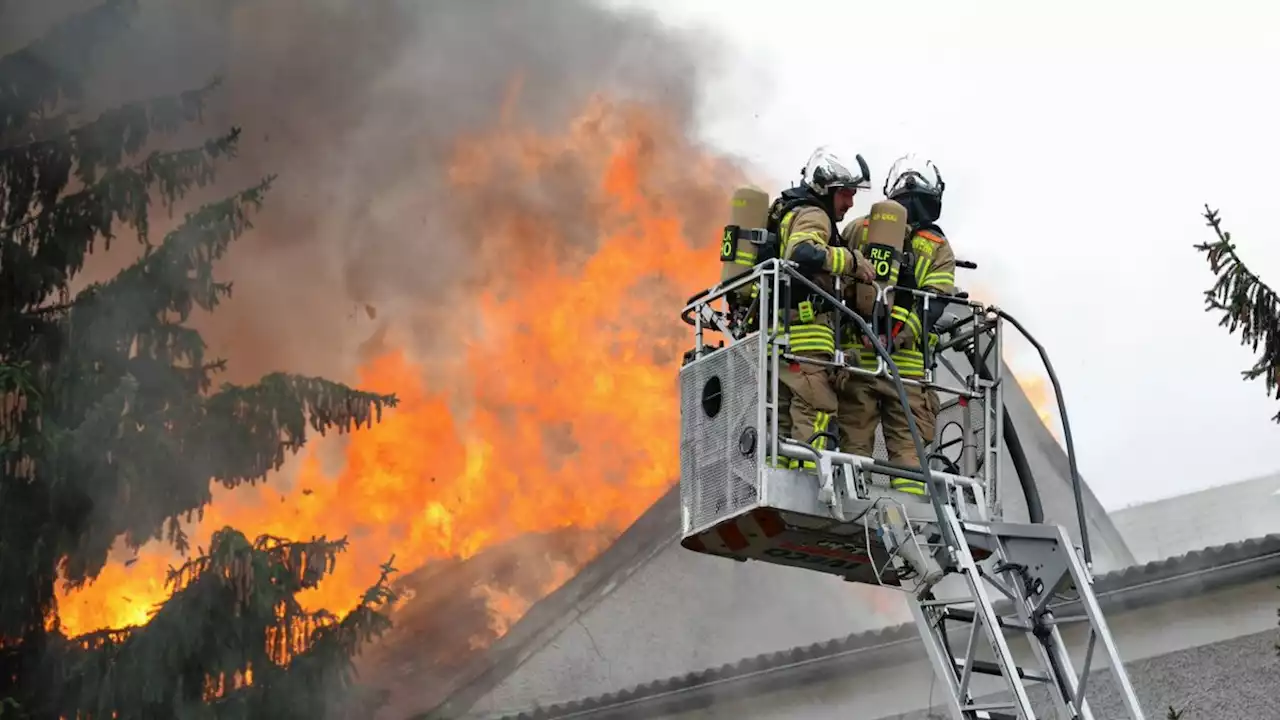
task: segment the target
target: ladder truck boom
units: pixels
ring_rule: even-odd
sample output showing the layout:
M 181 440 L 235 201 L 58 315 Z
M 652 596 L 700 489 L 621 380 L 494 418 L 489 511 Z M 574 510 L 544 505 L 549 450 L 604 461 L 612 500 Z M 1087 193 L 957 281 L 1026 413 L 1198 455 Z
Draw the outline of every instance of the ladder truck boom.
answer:
M 925 370 L 923 378 L 903 378 L 879 338 L 891 322 L 883 301 L 870 319 L 860 316 L 801 273 L 794 263 L 773 257 L 690 298 L 680 317 L 693 328 L 694 342 L 680 371 L 682 544 L 686 549 L 741 561 L 753 560 L 801 568 L 904 591 L 953 720 L 1034 720 L 1052 717 L 1095 720 L 1088 698 L 1090 672 L 1102 661 L 1111 671 L 1126 714 L 1115 718 L 1145 719 L 1091 585 L 1093 581 L 1079 479 L 1061 391 L 1043 348 L 1008 313 L 958 293 L 947 297 L 911 288 L 874 286 L 882 301 L 887 292 L 915 292 L 925 309 L 922 337 L 937 336 L 937 344 L 924 343 Z M 782 363 L 817 363 L 835 372 L 891 379 L 906 415 L 921 462 L 917 468 L 887 463 L 880 433 L 872 457 L 843 452 L 831 432 L 820 450 L 812 437 L 779 437 L 779 370 Z M 1079 547 L 1062 527 L 1044 522 L 1035 483 L 1003 404 L 1001 346 L 1006 322 L 1028 338 L 1041 354 L 1058 396 L 1077 499 Z M 793 292 L 824 294 L 838 317 L 836 333 L 856 331 L 871 339 L 878 359 L 876 370 L 846 362 L 839 348 L 830 362 L 791 353 L 787 313 L 780 313 Z M 931 387 L 942 399 L 934 437 L 922 437 L 908 406 L 908 385 Z M 1029 523 L 1004 519 L 1002 460 L 1008 456 L 1027 501 Z M 888 489 L 888 475 L 922 481 L 928 489 L 926 499 Z M 1086 628 L 1083 653 L 1070 653 L 1061 628 L 1071 623 Z M 928 307 L 937 302 L 947 308 L 930 328 Z M 811 461 L 814 469 L 790 469 L 784 460 Z M 997 695 L 997 701 L 977 702 L 977 695 Z M 708 334 L 721 336 L 715 348 L 708 344 Z M 750 287 L 750 307 L 741 305 Z

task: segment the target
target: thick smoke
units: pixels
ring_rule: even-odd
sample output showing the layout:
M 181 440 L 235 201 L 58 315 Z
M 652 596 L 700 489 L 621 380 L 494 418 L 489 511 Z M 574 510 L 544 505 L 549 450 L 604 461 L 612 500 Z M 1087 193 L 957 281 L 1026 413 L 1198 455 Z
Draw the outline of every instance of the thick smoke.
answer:
M 692 43 L 650 17 L 605 9 L 585 0 L 525 4 L 485 0 L 411 2 L 407 0 L 140 0 L 140 11 L 129 33 L 110 49 L 93 83 L 98 106 L 190 88 L 219 73 L 226 78 L 201 127 L 187 130 L 180 139 L 189 142 L 236 125 L 244 129 L 239 157 L 224 167 L 218 185 L 198 198 L 205 201 L 272 173 L 279 176 L 252 233 L 233 248 L 221 273 L 235 282 L 233 301 L 201 325 L 213 350 L 230 358 L 229 379 L 243 382 L 278 368 L 350 379 L 355 345 L 373 331 L 365 304 L 375 308 L 381 321 L 399 307 L 459 301 L 453 293 L 482 271 L 477 237 L 468 235 L 453 210 L 442 169 L 461 134 L 493 125 L 504 111 L 530 130 L 561 130 L 592 93 L 657 102 L 678 129 L 692 131 L 700 79 Z M 66 13 L 95 5 L 87 0 L 64 0 L 7 12 L 0 43 L 12 48 Z M 564 220 L 572 216 L 575 196 L 573 180 L 540 190 L 539 205 Z M 572 248 L 542 246 L 538 255 L 505 259 L 518 264 L 554 261 Z M 86 278 L 102 277 L 128 259 L 98 260 Z M 504 203 L 511 188 L 492 187 L 492 203 Z
M 680 128 L 691 128 L 699 78 L 687 45 L 647 19 L 610 13 L 580 0 L 550 4 L 496 2 L 379 2 L 291 0 L 245 0 L 231 11 L 228 121 L 245 126 L 250 140 L 236 169 L 248 182 L 254 174 L 280 173 L 279 185 L 253 239 L 233 255 L 231 272 L 246 289 L 243 305 L 255 311 L 235 317 L 237 343 L 248 334 L 271 335 L 262 344 L 301 350 L 278 360 L 305 366 L 316 342 L 336 344 L 333 319 L 366 303 L 393 316 L 437 303 L 466 309 L 468 281 L 493 276 L 494 258 L 483 250 L 475 213 L 461 214 L 445 183 L 444 168 L 461 135 L 496 124 L 503 113 L 536 130 L 560 131 L 593 92 L 657 101 Z M 493 204 L 531 203 L 561 223 L 571 223 L 581 194 L 579 178 L 568 177 L 539 188 L 496 185 L 489 190 Z M 573 248 L 551 247 L 531 236 L 528 251 L 497 259 L 497 267 L 558 262 Z M 308 308 L 311 322 L 296 322 L 299 308 Z M 594 233 L 575 238 L 586 247 L 597 241 Z M 419 328 L 420 339 L 430 341 L 434 327 Z M 342 372 L 342 367 L 316 367 L 315 372 Z

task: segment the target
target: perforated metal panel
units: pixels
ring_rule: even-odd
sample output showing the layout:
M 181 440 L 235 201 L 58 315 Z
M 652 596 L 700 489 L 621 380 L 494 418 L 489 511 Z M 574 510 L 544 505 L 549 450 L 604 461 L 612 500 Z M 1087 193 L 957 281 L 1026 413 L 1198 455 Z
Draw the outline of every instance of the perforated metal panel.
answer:
M 758 348 L 761 341 L 758 335 L 726 348 L 718 350 L 681 369 L 681 494 L 685 532 L 704 527 L 755 505 L 759 492 L 759 468 L 754 452 L 758 397 Z M 926 439 L 931 468 L 960 473 L 964 408 L 944 391 L 933 436 Z M 980 474 L 986 444 L 983 401 L 976 399 L 969 402 L 969 421 L 974 433 L 976 471 Z M 877 427 L 874 458 L 889 461 L 881 429 Z M 874 484 L 888 486 L 889 477 L 874 473 L 869 480 Z
M 717 351 L 684 367 L 680 372 L 681 396 L 681 495 L 685 532 L 707 525 L 755 504 L 758 496 L 759 469 L 755 449 L 759 373 L 757 368 L 759 335 Z

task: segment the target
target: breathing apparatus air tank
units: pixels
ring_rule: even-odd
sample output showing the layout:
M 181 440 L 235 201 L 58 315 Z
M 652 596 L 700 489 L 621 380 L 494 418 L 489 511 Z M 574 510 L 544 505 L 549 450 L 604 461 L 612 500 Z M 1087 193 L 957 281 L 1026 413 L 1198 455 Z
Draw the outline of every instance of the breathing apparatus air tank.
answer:
M 765 248 L 770 198 L 762 189 L 751 185 L 737 187 L 732 196 L 729 221 L 724 227 L 720 249 L 721 271 L 721 283 L 725 284 L 750 271 L 757 262 L 761 250 Z M 731 302 L 749 301 L 752 289 L 749 285 L 738 289 L 729 295 Z
M 857 286 L 855 310 L 867 320 L 885 312 L 887 307 L 892 307 L 893 301 L 892 291 L 886 294 L 884 307 L 877 305 L 877 292 L 886 286 L 896 285 L 907 238 L 907 212 L 903 205 L 891 199 L 886 199 L 873 204 L 868 216 L 867 236 L 861 252 L 871 263 L 875 276 L 873 284 L 861 283 Z M 886 327 L 886 316 L 881 322 L 880 327 Z

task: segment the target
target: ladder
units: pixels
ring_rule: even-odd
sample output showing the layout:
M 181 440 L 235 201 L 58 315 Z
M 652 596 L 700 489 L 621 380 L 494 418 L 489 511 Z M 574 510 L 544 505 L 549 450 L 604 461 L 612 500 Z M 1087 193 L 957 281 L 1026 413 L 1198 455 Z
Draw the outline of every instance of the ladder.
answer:
M 953 720 L 1146 720 L 1095 595 L 1074 454 L 1057 379 L 1040 345 L 1007 313 L 966 301 L 974 315 L 936 332 L 954 337 L 939 344 L 954 356 L 938 358 L 963 382 L 953 392 L 962 416 L 962 453 L 943 470 L 928 462 L 911 469 L 777 435 L 779 362 L 810 362 L 789 353 L 778 301 L 796 288 L 826 296 L 846 324 L 874 339 L 879 316 L 869 324 L 784 261 L 771 259 L 744 275 L 696 295 L 686 305 L 681 317 L 696 330 L 695 345 L 682 368 L 681 484 L 684 548 L 720 556 L 803 567 L 860 582 L 876 583 L 905 592 L 930 662 L 947 696 L 944 702 Z M 1080 518 L 1081 547 L 1057 524 L 1003 522 L 998 468 L 1004 451 L 1000 378 L 988 369 L 992 351 L 999 362 L 1001 317 L 1008 320 L 1039 349 L 1059 397 Z M 731 314 L 714 310 L 712 302 L 755 282 L 754 312 L 769 320 L 758 328 L 735 327 Z M 1119 707 L 1095 708 L 1089 703 L 1090 677 L 1100 653 L 1111 672 Z M 917 478 L 929 488 L 927 502 L 874 485 L 872 474 Z M 881 365 L 874 375 L 892 379 L 906 409 L 906 386 L 883 345 L 873 340 Z M 907 412 L 919 456 L 937 459 L 942 437 L 924 439 Z M 813 462 L 808 472 L 778 469 L 783 458 Z M 712 349 L 702 342 L 705 331 L 720 332 L 729 343 Z M 946 389 L 929 369 L 921 385 Z M 867 374 L 865 370 L 847 367 L 838 352 L 832 368 Z M 954 371 L 955 352 L 971 365 L 969 372 Z M 926 296 L 923 302 L 949 302 L 918 290 L 894 288 Z M 1030 470 L 1014 458 L 1020 476 Z M 985 411 L 971 414 L 974 403 Z
M 950 553 L 952 561 L 943 570 L 959 580 L 954 591 L 934 592 L 940 585 L 920 586 L 910 596 L 909 605 L 936 674 L 947 690 L 947 705 L 954 720 L 1034 720 L 1041 718 L 1092 720 L 1097 717 L 1087 701 L 1088 682 L 1096 653 L 1100 648 L 1113 674 L 1125 715 L 1108 714 L 1104 717 L 1143 720 L 1144 716 L 1126 672 L 1121 657 L 1092 589 L 1091 577 L 1063 529 L 1055 525 L 963 522 L 948 505 L 942 519 L 963 542 Z M 1002 677 L 1007 697 L 987 702 L 975 701 L 971 683 L 976 674 Z M 1077 673 L 1062 631 L 1064 624 L 1084 627 L 1087 638 L 1082 670 Z M 1029 643 L 1031 663 L 1018 661 L 1005 634 L 1007 630 L 1020 631 Z M 1037 687 L 1044 688 L 1040 697 L 1056 714 L 1039 714 L 1033 705 Z M 962 644 L 957 648 L 947 623 L 967 631 Z M 981 566 L 973 557 L 972 546 L 992 553 Z M 1075 613 L 1059 615 L 1054 606 L 1075 605 Z M 1006 605 L 1003 613 L 997 609 L 997 597 Z M 978 657 L 986 646 L 990 659 Z

